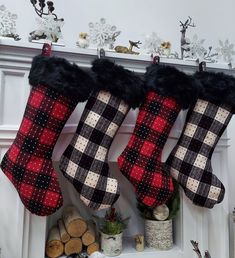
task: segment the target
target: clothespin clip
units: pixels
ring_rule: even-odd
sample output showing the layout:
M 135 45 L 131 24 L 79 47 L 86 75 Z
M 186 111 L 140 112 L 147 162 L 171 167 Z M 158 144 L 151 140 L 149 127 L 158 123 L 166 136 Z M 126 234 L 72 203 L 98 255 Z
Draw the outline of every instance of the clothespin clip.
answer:
M 232 64 L 230 61 L 228 64 L 229 69 L 233 69 Z
M 160 62 L 160 56 L 151 54 L 152 62 L 154 64 L 159 64 Z
M 97 48 L 97 53 L 98 59 L 101 59 L 105 57 L 105 50 L 102 48 L 98 49 L 100 48 Z
M 42 51 L 41 55 L 45 56 L 49 56 L 47 57 L 51 56 L 52 48 L 52 42 L 48 40 L 47 39 L 43 45 L 42 50 Z
M 206 71 L 206 62 L 204 61 L 200 62 L 199 63 L 199 72 L 203 72 Z

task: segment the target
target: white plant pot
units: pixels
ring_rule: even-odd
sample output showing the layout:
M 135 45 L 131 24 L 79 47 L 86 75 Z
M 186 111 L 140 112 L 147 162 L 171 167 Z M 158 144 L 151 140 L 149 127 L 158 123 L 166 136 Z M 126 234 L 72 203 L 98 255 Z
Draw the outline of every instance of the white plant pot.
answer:
M 122 239 L 123 233 L 122 233 L 115 235 L 108 235 L 101 232 L 101 249 L 105 255 L 110 256 L 116 256 L 121 254 L 122 250 Z
M 173 246 L 173 235 L 172 224 L 172 220 L 160 221 L 149 220 L 145 220 L 145 234 L 146 242 L 147 246 L 162 250 L 168 250 L 172 248 Z

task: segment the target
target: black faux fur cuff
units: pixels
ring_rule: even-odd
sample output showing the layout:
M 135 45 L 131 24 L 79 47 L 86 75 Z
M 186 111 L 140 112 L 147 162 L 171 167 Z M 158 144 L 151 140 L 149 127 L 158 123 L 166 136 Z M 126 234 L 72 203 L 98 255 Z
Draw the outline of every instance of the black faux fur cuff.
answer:
M 198 72 L 193 76 L 198 80 L 199 80 L 203 87 L 202 86 L 202 91 L 200 95 L 200 98 L 211 102 L 217 104 L 224 104 L 230 106 L 233 110 L 233 114 L 235 111 L 235 78 L 232 76 L 222 73 L 202 72 Z
M 143 100 L 145 95 L 145 91 L 143 81 L 139 76 L 132 72 L 123 68 L 122 66 L 114 64 L 113 62 L 106 59 L 98 59 L 93 61 L 92 68 L 96 80 L 96 84 L 97 90 L 107 90 L 115 96 L 120 98 L 127 103 L 130 107 L 135 108 L 139 106 Z
M 173 67 L 156 64 L 154 64 L 147 68 L 145 75 L 145 83 L 149 90 L 155 90 L 159 94 L 164 96 L 168 96 L 174 98 L 181 107 L 182 109 L 186 109 L 193 104 L 194 104 L 199 94 L 201 87 L 200 83 L 191 76 L 187 75 Z
M 66 60 L 62 58 L 54 57 L 47 57 L 39 55 L 39 56 L 34 57 L 31 68 L 29 76 L 29 82 L 32 86 L 36 86 L 40 84 L 50 87 L 55 89 L 62 94 L 75 99 L 78 101 L 86 101 L 94 87 L 94 81 L 88 73 L 82 70 L 75 64 L 71 64 Z

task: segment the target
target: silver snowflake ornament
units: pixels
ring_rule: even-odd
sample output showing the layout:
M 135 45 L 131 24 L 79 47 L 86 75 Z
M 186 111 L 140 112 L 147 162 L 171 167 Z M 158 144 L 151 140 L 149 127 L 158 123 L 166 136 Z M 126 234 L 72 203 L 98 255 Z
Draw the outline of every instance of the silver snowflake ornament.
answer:
M 14 14 L 7 10 L 8 9 L 4 6 L 6 5 L 0 5 L 0 36 L 6 37 L 10 37 L 15 39 L 17 40 L 19 39 L 17 34 L 16 33 L 16 26 L 17 14 Z
M 185 45 L 181 46 L 188 52 L 185 52 L 185 58 L 203 58 L 207 52 L 206 48 L 203 45 L 205 41 L 205 39 L 199 39 L 197 35 L 195 34 L 192 39 L 193 40 L 188 40 L 188 44 L 184 46 Z
M 224 42 L 220 40 L 219 41 L 219 46 L 216 50 L 218 54 L 218 59 L 224 59 L 222 60 L 229 63 L 233 61 L 233 57 L 235 54 L 234 48 L 234 44 L 230 43 L 228 39 L 226 40 L 224 41 L 226 42 Z
M 160 52 L 160 48 L 161 44 L 163 41 L 160 37 L 158 37 L 157 33 L 153 32 L 151 33 L 153 34 L 147 35 L 146 34 L 145 38 L 143 46 L 147 51 L 148 54 L 153 54 L 158 53 Z
M 100 22 L 99 22 L 94 23 L 92 22 L 89 23 L 89 35 L 91 44 L 95 45 L 99 47 L 103 47 L 107 46 L 111 49 L 113 49 L 116 38 L 120 35 L 121 31 L 117 31 L 117 27 L 114 25 L 107 24 L 105 19 L 101 17 Z

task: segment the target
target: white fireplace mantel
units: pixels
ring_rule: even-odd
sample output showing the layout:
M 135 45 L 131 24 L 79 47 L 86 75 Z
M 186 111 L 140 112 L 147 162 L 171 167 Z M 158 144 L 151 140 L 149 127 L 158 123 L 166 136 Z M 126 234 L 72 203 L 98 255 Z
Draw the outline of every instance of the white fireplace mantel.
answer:
M 175 222 L 175 245 L 172 250 L 162 252 L 147 249 L 144 253 L 136 253 L 131 245 L 125 247 L 124 252 L 120 257 L 137 258 L 158 258 L 188 258 L 194 256 L 190 242 L 191 239 L 199 241 L 202 250 L 209 250 L 213 258 L 229 258 L 228 194 L 227 190 L 224 201 L 211 210 L 204 209 L 193 205 L 181 192 L 182 202 L 180 214 Z M 29 92 L 28 75 L 33 56 L 39 54 L 42 46 L 38 44 L 9 41 L 2 41 L 0 45 L 0 160 L 13 141 L 20 124 Z M 3 173 L 0 173 L 0 246 L 3 258 L 45 258 L 44 249 L 47 226 L 57 219 L 60 212 L 47 218 L 43 217 L 38 217 L 29 213 L 23 206 L 15 190 Z M 116 158 L 124 148 L 134 127 L 137 114 L 136 110 L 129 113 L 112 145 L 109 155 L 111 170 L 115 171 L 123 191 L 123 195 L 117 205 L 131 214 L 132 221 L 126 235 L 130 236 L 142 230 L 143 226 L 135 207 L 134 193 L 130 192 L 131 187 L 128 183 L 116 170 Z M 97 56 L 97 50 L 68 49 L 63 47 L 53 46 L 53 54 L 67 59 L 84 68 L 89 68 L 92 62 Z M 227 157 L 228 139 L 225 133 L 219 142 L 213 157 L 213 165 L 215 174 L 221 179 L 227 189 L 228 189 L 228 173 L 224 173 L 227 169 Z M 53 159 L 57 162 L 76 129 L 84 104 L 79 104 L 66 125 L 55 148 Z M 151 62 L 150 56 L 136 56 L 106 52 L 106 56 L 113 59 L 126 68 L 143 74 L 146 68 Z M 167 156 L 178 138 L 183 125 L 185 115 L 183 111 L 178 117 L 164 151 L 164 158 Z M 196 71 L 198 64 L 194 61 L 189 61 L 162 59 L 162 63 L 173 65 L 179 69 L 189 73 Z M 65 195 L 65 199 L 71 201 L 79 206 L 75 193 L 65 179 L 60 176 L 60 181 Z M 235 71 L 227 69 L 228 65 L 208 64 L 208 70 L 213 71 L 221 71 L 235 75 Z M 127 187 L 129 198 L 125 199 Z M 89 211 L 81 207 L 83 213 Z

